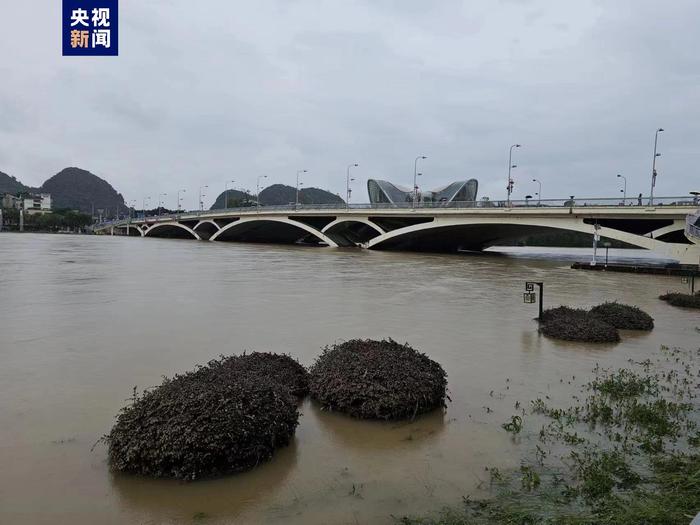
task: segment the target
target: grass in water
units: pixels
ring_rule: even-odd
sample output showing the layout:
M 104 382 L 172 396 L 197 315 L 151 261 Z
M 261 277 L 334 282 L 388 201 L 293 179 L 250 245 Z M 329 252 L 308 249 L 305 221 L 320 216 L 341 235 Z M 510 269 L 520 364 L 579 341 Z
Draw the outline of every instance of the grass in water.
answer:
M 700 432 L 698 426 L 700 407 L 697 397 L 700 375 L 700 349 L 693 352 L 662 347 L 657 359 L 639 363 L 630 361 L 630 367 L 613 370 L 594 368 L 594 379 L 583 386 L 580 394 L 572 396 L 568 406 L 556 407 L 541 399 L 532 400 L 528 416 L 515 418 L 502 425 L 505 431 L 527 433 L 536 439 L 535 450 L 525 455 L 518 470 L 504 472 L 494 467 L 488 468 L 494 492 L 492 498 L 477 500 L 464 497 L 462 504 L 427 517 L 403 517 L 397 521 L 405 525 L 482 525 L 486 524 L 531 525 L 687 525 L 700 510 Z

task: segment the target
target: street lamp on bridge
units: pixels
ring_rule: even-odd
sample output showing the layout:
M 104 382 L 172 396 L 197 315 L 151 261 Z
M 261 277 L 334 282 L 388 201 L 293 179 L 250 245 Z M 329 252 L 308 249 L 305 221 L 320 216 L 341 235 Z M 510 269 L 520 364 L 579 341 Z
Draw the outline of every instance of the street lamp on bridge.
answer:
M 146 215 L 146 202 L 149 201 L 150 201 L 151 197 L 149 196 L 143 198 L 142 207 L 144 219 L 145 221 Z
M 187 191 L 184 189 L 182 189 L 177 191 L 177 208 L 178 214 L 181 210 L 181 203 L 182 199 L 180 195 L 181 193 L 185 193 Z
M 413 201 L 412 206 L 415 210 L 417 199 L 417 192 L 418 188 L 417 183 L 417 179 L 418 175 L 417 170 L 417 164 L 418 160 L 423 160 L 428 158 L 422 155 L 415 158 L 414 164 L 414 168 L 413 191 Z
M 235 182 L 235 180 L 230 180 L 232 181 L 226 181 L 225 186 L 225 209 L 228 209 L 228 186 L 229 182 L 233 185 Z
M 351 167 L 357 167 L 359 166 L 358 162 L 347 166 L 346 173 L 346 209 L 348 209 L 350 200 L 351 193 L 350 182 L 356 180 L 350 177 L 350 171 Z
M 260 175 L 257 177 L 256 192 L 256 212 L 259 212 L 260 198 L 259 200 L 260 190 L 260 179 L 263 178 L 267 178 L 267 175 Z
M 203 190 L 208 189 L 208 185 L 204 185 L 199 187 L 199 207 L 200 211 L 203 211 L 203 199 L 206 195 L 203 191 Z
M 617 174 L 617 178 L 622 178 L 624 182 L 623 189 L 619 191 L 623 192 L 623 206 L 626 205 L 626 194 L 627 182 L 626 177 L 620 174 Z
M 650 196 L 650 200 L 649 202 L 650 206 L 653 205 L 654 190 L 656 181 L 657 174 L 655 166 L 657 157 L 661 156 L 661 154 L 657 152 L 658 134 L 665 130 L 662 128 L 658 128 L 655 133 L 654 150 L 652 170 L 652 175 Z
M 162 214 L 161 213 L 161 209 L 162 209 L 164 204 L 164 200 L 163 197 L 167 196 L 167 193 L 161 193 L 160 195 L 159 193 L 158 211 L 158 215 Z
M 299 184 L 300 186 L 299 178 L 299 174 L 301 173 L 305 173 L 307 172 L 306 168 L 301 170 L 297 170 L 296 175 L 296 184 L 295 205 L 295 211 L 298 207 L 299 203 Z
M 512 195 L 514 182 L 512 179 L 511 174 L 511 169 L 518 166 L 512 164 L 512 154 L 513 148 L 519 148 L 522 146 L 519 144 L 514 144 L 510 146 L 509 152 L 508 171 L 507 194 L 507 206 L 510 207 L 511 193 Z
M 541 204 L 541 188 L 542 186 L 541 181 L 535 178 L 536 179 L 532 179 L 533 182 L 537 182 L 538 184 L 538 190 L 537 194 L 538 198 L 538 208 Z

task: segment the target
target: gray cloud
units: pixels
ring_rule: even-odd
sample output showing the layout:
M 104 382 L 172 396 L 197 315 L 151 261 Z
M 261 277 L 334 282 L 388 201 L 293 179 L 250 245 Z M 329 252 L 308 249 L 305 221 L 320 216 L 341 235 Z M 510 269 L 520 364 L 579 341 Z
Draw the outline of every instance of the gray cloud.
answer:
M 552 0 L 466 2 L 287 0 L 186 2 L 182 0 L 120 1 L 120 57 L 62 57 L 60 47 L 60 2 L 44 0 L 0 5 L 0 50 L 0 101 L 0 169 L 34 186 L 67 165 L 79 165 L 107 179 L 129 199 L 187 188 L 190 207 L 195 207 L 197 187 L 208 183 L 210 202 L 229 179 L 251 190 L 258 174 L 268 174 L 266 182 L 293 184 L 296 169 L 307 168 L 304 182 L 343 194 L 345 165 L 359 161 L 354 197 L 365 197 L 365 178 L 380 176 L 410 186 L 415 155 L 425 154 L 423 185 L 434 187 L 460 177 L 477 177 L 481 184 L 480 195 L 504 197 L 508 146 L 515 141 L 524 145 L 517 153 L 516 198 L 535 191 L 533 177 L 542 179 L 544 197 L 618 195 L 618 172 L 628 176 L 630 194 L 648 191 L 654 129 L 663 125 L 657 194 L 683 194 L 698 187 L 700 100 L 700 40 L 695 25 L 700 16 L 700 6 L 695 0 L 677 0 L 663 5 L 647 0 L 561 2 Z M 31 20 L 31 34 L 16 20 Z

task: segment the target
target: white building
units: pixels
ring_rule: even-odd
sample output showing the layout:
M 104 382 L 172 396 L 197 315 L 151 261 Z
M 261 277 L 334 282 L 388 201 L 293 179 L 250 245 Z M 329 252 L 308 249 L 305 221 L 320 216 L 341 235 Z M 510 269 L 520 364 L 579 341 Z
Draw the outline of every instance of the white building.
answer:
M 51 194 L 40 194 L 38 195 L 33 195 L 24 199 L 23 208 L 26 213 L 31 214 L 50 213 L 51 209 Z

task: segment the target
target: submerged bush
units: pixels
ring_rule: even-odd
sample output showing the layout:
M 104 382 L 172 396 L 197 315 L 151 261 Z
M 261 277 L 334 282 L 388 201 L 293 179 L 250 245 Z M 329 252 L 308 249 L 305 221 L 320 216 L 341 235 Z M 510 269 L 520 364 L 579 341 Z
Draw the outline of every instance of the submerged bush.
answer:
M 254 352 L 250 354 L 245 354 L 233 359 L 229 359 L 223 366 L 232 367 L 240 375 L 253 377 L 266 377 L 288 389 L 291 394 L 298 397 L 305 397 L 309 391 L 309 375 L 307 370 L 292 357 L 284 354 Z
M 546 336 L 558 339 L 573 341 L 580 341 L 598 343 L 618 342 L 620 338 L 618 331 L 615 327 L 590 314 L 584 309 L 574 309 L 564 306 L 543 311 L 540 327 L 540 332 Z
M 693 295 L 689 294 L 675 293 L 667 293 L 658 297 L 662 300 L 666 301 L 670 304 L 674 306 L 700 309 L 700 292 Z
M 170 477 L 189 480 L 218 476 L 249 469 L 271 458 L 275 449 L 289 443 L 298 423 L 297 401 L 289 391 L 289 387 L 276 382 L 271 374 L 257 372 L 270 370 L 269 363 L 276 360 L 255 353 L 248 356 L 223 358 L 214 360 L 192 372 L 165 379 L 161 385 L 139 396 L 134 395 L 133 403 L 121 410 L 111 431 L 105 438 L 108 445 L 110 464 L 114 470 L 154 477 Z
M 594 316 L 618 329 L 633 330 L 652 330 L 654 326 L 654 321 L 651 316 L 637 307 L 615 302 L 606 302 L 602 304 L 594 307 L 590 311 L 590 315 Z
M 446 373 L 440 365 L 409 346 L 400 344 L 392 340 L 362 340 L 356 339 L 326 349 L 310 369 L 311 375 L 310 388 L 311 394 L 325 409 L 343 412 L 357 418 L 390 420 L 411 418 L 417 415 L 445 405 L 446 391 Z

